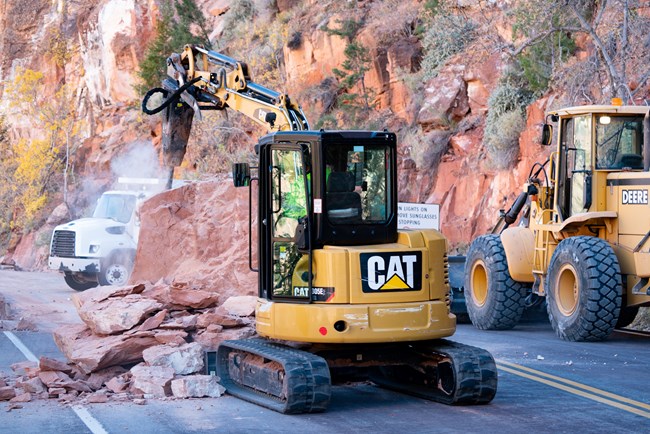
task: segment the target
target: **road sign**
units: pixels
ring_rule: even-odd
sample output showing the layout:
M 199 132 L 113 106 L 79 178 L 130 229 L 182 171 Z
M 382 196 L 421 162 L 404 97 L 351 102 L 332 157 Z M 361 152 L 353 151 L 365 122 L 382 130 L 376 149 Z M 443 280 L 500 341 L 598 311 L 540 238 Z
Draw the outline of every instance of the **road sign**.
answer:
M 439 204 L 398 203 L 398 229 L 434 229 L 439 230 L 440 227 L 439 222 Z

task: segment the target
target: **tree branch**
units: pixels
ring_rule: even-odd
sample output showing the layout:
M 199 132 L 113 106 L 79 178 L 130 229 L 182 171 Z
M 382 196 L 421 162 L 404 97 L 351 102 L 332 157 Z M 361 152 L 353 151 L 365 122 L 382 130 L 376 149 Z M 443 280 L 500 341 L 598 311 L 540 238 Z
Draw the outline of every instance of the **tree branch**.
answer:
M 593 28 L 579 12 L 574 4 L 570 4 L 570 7 L 576 17 L 579 21 L 584 31 L 588 33 L 603 57 L 607 66 L 608 73 L 610 77 L 610 80 L 615 97 L 618 93 L 618 90 L 621 84 L 627 87 L 626 83 L 622 83 L 620 75 L 616 69 L 615 65 L 604 44 Z

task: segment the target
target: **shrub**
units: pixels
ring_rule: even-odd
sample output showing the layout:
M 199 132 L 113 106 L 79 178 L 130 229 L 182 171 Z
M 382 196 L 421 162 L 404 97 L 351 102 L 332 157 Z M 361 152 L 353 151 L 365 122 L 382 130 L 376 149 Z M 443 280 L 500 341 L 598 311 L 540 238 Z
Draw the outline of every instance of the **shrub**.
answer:
M 517 109 L 509 111 L 503 112 L 500 116 L 492 118 L 488 116 L 483 139 L 483 143 L 488 151 L 490 160 L 495 168 L 500 169 L 506 169 L 512 166 L 519 153 L 519 137 L 525 126 L 525 121 L 522 110 Z
M 433 17 L 424 34 L 423 43 L 424 54 L 422 62 L 422 69 L 424 72 L 424 79 L 427 80 L 436 76 L 440 69 L 450 57 L 462 51 L 476 36 L 476 24 L 466 17 L 461 15 L 457 15 L 447 12 L 441 12 Z
M 488 152 L 491 163 L 496 169 L 504 169 L 512 166 L 518 156 L 519 150 L 519 137 L 525 126 L 525 108 L 531 101 L 534 94 L 517 83 L 518 77 L 515 70 L 509 70 L 505 75 L 498 87 L 493 91 L 488 100 L 488 114 L 484 131 L 483 144 Z

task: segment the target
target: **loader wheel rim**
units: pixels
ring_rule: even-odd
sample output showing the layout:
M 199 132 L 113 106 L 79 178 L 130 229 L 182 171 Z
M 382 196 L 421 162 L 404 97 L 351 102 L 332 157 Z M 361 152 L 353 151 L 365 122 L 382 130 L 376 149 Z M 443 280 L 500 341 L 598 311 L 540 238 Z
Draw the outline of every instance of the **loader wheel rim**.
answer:
M 488 275 L 486 267 L 482 260 L 478 260 L 473 264 L 471 272 L 471 279 L 472 287 L 471 294 L 476 305 L 481 306 L 485 305 L 488 297 Z
M 568 316 L 572 315 L 576 310 L 578 306 L 579 294 L 579 289 L 577 273 L 574 267 L 570 264 L 566 264 L 561 267 L 558 275 L 555 287 L 556 287 L 556 294 L 557 306 L 559 310 L 563 315 Z

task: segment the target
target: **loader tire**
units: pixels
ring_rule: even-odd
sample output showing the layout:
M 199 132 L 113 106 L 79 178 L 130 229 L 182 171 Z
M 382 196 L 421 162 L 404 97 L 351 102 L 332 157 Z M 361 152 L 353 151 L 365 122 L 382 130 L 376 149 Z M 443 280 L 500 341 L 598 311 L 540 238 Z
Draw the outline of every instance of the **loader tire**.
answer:
M 465 280 L 465 294 L 469 318 L 476 328 L 484 330 L 504 330 L 513 328 L 519 321 L 524 310 L 527 286 L 512 279 L 508 269 L 507 261 L 503 245 L 498 235 L 484 235 L 474 240 L 471 245 L 467 256 Z
M 586 236 L 576 236 L 561 241 L 551 257 L 546 283 L 547 309 L 550 323 L 558 336 L 566 341 L 599 341 L 608 337 L 614 329 L 620 314 L 622 295 L 622 286 L 619 262 L 611 246 L 602 239 Z

